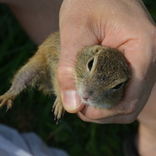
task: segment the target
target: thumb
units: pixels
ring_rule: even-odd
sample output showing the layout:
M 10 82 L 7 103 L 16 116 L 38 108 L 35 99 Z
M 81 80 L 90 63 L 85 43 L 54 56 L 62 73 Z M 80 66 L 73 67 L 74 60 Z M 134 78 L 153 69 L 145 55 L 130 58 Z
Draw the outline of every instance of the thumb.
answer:
M 61 51 L 59 61 L 57 73 L 60 91 L 63 104 L 64 107 L 67 112 L 72 113 L 76 113 L 80 111 L 84 106 L 81 101 L 81 99 L 78 94 L 76 89 L 75 76 L 75 72 L 74 68 L 77 54 L 82 48 L 90 43 L 94 44 L 87 39 L 87 37 L 84 37 L 84 32 L 80 33 L 82 32 L 80 30 L 79 34 L 71 32 L 66 31 L 62 31 L 63 32 L 60 32 L 61 47 Z M 83 42 L 82 40 L 83 37 Z
M 70 113 L 76 113 L 80 111 L 82 109 L 83 105 L 81 104 L 81 100 L 77 93 L 76 88 L 75 80 L 74 75 L 74 62 L 75 58 L 74 55 L 70 54 L 69 53 L 68 55 L 66 50 L 63 50 L 63 53 L 61 53 L 59 61 L 58 70 L 58 79 L 60 88 L 61 96 L 64 108 L 66 108 L 64 109 Z M 70 59 L 69 57 L 70 55 Z
M 64 107 L 67 112 L 72 113 L 76 113 L 80 111 L 83 107 L 83 104 L 81 104 L 81 100 L 77 92 L 76 88 L 74 72 L 74 67 L 76 59 L 77 52 L 79 48 L 76 46 L 71 46 L 73 45 L 69 39 L 70 38 L 71 40 L 71 36 L 69 36 L 65 33 L 64 35 L 60 35 L 61 45 L 61 50 L 58 67 L 57 73 L 60 91 L 63 104 Z M 61 37 L 62 36 L 64 37 Z

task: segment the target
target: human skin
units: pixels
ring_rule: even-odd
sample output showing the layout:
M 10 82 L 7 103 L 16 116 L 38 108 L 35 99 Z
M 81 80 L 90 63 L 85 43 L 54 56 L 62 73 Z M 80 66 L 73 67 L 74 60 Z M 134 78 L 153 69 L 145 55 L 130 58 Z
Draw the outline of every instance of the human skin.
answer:
M 155 82 L 155 77 L 154 73 L 155 69 L 155 40 L 156 32 L 155 25 L 141 1 L 137 0 L 130 0 L 132 1 L 124 0 L 117 1 L 109 0 L 90 0 L 86 1 L 82 0 L 64 0 L 60 12 L 60 21 L 61 43 L 62 48 L 58 70 L 58 75 L 64 106 L 67 111 L 73 113 L 78 113 L 79 117 L 85 121 L 101 123 L 128 123 L 134 121 L 144 106 L 150 94 L 152 88 Z M 126 90 L 124 100 L 114 108 L 107 110 L 96 109 L 82 104 L 76 91 L 74 77 L 74 63 L 76 54 L 86 45 L 93 45 L 95 44 L 99 44 L 116 48 L 122 51 L 129 62 L 132 70 L 132 78 L 130 83 Z M 56 24 L 58 20 L 56 17 L 58 14 L 61 1 L 52 1 L 20 0 L 0 0 L 0 2 L 6 3 L 10 8 L 26 31 L 35 43 L 40 44 L 51 33 L 58 29 L 58 25 Z
M 136 146 L 140 155 L 143 156 L 155 156 L 156 152 L 156 118 L 156 103 L 155 105 L 156 99 L 156 85 L 154 85 L 153 89 L 149 98 L 145 106 L 139 115 L 137 119 L 138 119 L 139 123 L 138 135 L 136 139 Z
M 134 121 L 145 104 L 150 94 L 151 89 L 154 84 L 155 80 L 154 72 L 155 68 L 155 25 L 141 1 L 134 0 L 130 1 L 124 0 L 117 1 L 109 0 L 91 0 L 87 1 L 79 0 L 64 0 L 60 14 L 60 25 L 62 49 L 59 66 L 58 73 L 61 91 L 69 91 L 68 97 L 62 94 L 64 101 L 64 106 L 68 112 L 76 113 L 77 112 L 82 119 L 86 121 L 102 123 L 128 123 Z M 74 78 L 73 70 L 75 57 L 78 52 L 83 47 L 87 45 L 93 45 L 96 44 L 100 44 L 120 49 L 122 51 L 129 62 L 133 73 L 131 81 L 127 88 L 124 100 L 116 107 L 108 110 L 100 110 L 95 108 L 87 107 L 82 104 L 76 92 Z M 40 1 L 32 0 L 34 1 L 26 0 L 0 0 L 0 2 L 6 3 L 8 5 L 24 28 L 35 43 L 39 44 L 52 32 L 58 29 L 56 22 L 58 19 L 53 17 L 54 15 L 58 15 L 60 4 L 61 6 L 61 1 Z
M 61 52 L 58 70 L 58 76 L 64 108 L 71 113 L 77 113 L 80 118 L 85 121 L 99 123 L 129 123 L 135 120 L 146 103 L 149 97 L 156 79 L 155 69 L 156 71 L 156 29 L 155 24 L 149 14 L 141 0 L 130 0 L 132 1 L 124 0 L 117 1 L 111 0 L 90 0 L 86 1 L 82 0 L 64 0 L 60 12 L 60 23 L 61 45 Z M 77 53 L 85 46 L 94 45 L 96 44 L 116 48 L 124 52 L 124 54 L 130 65 L 132 74 L 132 77 L 128 86 L 125 91 L 125 95 L 121 103 L 110 109 L 104 110 L 87 106 L 81 103 L 81 100 L 76 90 L 74 78 L 74 64 Z
M 136 146 L 141 156 L 155 156 L 156 150 L 156 112 L 155 114 L 156 107 L 155 103 L 156 99 L 156 84 L 153 88 L 151 95 L 150 95 L 151 89 L 155 82 L 155 38 L 156 34 L 155 25 L 141 1 L 137 0 L 120 0 L 116 1 L 110 0 L 64 0 L 60 14 L 60 25 L 62 49 L 58 75 L 62 92 L 68 89 L 69 91 L 68 97 L 62 96 L 64 100 L 64 106 L 66 110 L 73 113 L 79 112 L 78 114 L 84 121 L 103 123 L 129 123 L 136 119 L 136 118 L 141 110 L 141 112 L 138 118 L 139 122 L 138 138 L 137 139 Z M 132 80 L 127 88 L 125 97 L 122 103 L 119 104 L 116 108 L 108 110 L 101 110 L 84 106 L 81 102 L 76 92 L 73 71 L 75 56 L 82 47 L 89 45 L 93 45 L 95 44 L 100 44 L 124 50 L 125 56 L 130 63 L 132 71 Z M 58 30 L 58 23 L 59 19 L 57 18 L 62 0 L 0 0 L 0 2 L 8 5 L 29 36 L 36 44 L 40 45 L 49 35 L 51 33 Z M 147 104 L 146 102 L 150 94 Z
M 38 45 L 42 44 L 45 39 L 49 37 L 49 35 L 58 30 L 59 28 L 59 12 L 62 1 L 62 0 L 17 0 L 0 0 L 0 3 L 3 3 L 7 5 L 14 14 L 19 23 L 20 23 L 26 32 L 33 41 L 35 43 Z

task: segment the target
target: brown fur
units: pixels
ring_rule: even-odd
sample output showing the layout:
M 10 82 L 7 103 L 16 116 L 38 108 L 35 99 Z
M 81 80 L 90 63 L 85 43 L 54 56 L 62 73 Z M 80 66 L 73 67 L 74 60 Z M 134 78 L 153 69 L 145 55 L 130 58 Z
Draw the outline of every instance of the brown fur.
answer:
M 78 54 L 77 59 L 75 66 L 75 78 L 77 86 L 78 94 L 79 92 L 81 97 L 84 90 L 90 100 L 91 98 L 91 103 L 87 102 L 85 103 L 101 108 L 108 108 L 118 103 L 122 99 L 123 95 L 124 88 L 126 84 L 130 78 L 130 70 L 128 65 L 125 59 L 122 54 L 118 50 L 100 46 L 89 46 L 91 47 L 86 47 Z M 18 70 L 13 79 L 11 88 L 4 94 L 0 98 L 0 107 L 7 103 L 7 110 L 11 107 L 13 101 L 20 92 L 28 86 L 37 86 L 39 90 L 43 91 L 44 93 L 49 95 L 54 94 L 56 95 L 56 99 L 53 107 L 56 118 L 60 119 L 63 114 L 64 110 L 61 99 L 58 82 L 56 74 L 59 59 L 60 51 L 60 42 L 59 31 L 49 36 L 48 40 L 45 40 L 36 53 L 20 70 Z M 117 91 L 113 89 L 114 87 L 123 82 L 123 84 Z M 88 64 L 91 59 L 95 59 L 93 63 L 89 71 L 89 64 Z M 97 100 L 98 104 L 93 102 Z M 107 105 L 104 104 L 107 103 Z

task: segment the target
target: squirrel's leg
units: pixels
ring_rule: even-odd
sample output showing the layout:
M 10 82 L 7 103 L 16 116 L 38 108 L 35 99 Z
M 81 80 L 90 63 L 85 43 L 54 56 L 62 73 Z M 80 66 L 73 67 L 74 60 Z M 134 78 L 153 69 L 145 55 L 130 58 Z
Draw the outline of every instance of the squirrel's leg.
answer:
M 59 87 L 57 77 L 56 79 L 56 75 L 55 78 L 53 80 L 53 87 L 56 97 L 56 99 L 53 105 L 52 109 L 54 113 L 55 117 L 55 121 L 56 119 L 58 124 L 58 122 L 64 114 L 65 110 L 63 106 L 61 96 Z
M 0 97 L 0 107 L 1 107 L 6 104 L 7 106 L 7 111 L 12 105 L 12 103 L 13 101 L 19 93 L 29 85 L 31 85 L 36 82 L 39 75 L 43 70 L 45 67 L 45 63 L 46 61 L 44 60 L 45 58 L 43 54 L 44 53 L 37 52 L 20 70 L 18 70 L 13 79 L 11 88 L 4 94 L 1 96 Z

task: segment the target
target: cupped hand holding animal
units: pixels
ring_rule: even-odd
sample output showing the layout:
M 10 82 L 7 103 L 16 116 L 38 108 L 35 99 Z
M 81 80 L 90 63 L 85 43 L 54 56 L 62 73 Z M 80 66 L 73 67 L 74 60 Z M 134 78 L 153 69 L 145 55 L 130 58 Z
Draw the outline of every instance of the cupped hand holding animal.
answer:
M 57 72 L 59 81 L 60 89 L 64 107 L 69 113 L 78 113 L 78 116 L 84 121 L 100 123 L 129 123 L 135 120 L 149 98 L 151 91 L 156 79 L 156 29 L 154 21 L 153 21 L 141 0 L 121 0 L 117 1 L 111 0 L 90 0 L 86 1 L 82 0 L 64 0 L 60 12 L 60 24 L 61 54 Z M 97 45 L 97 44 L 114 48 L 116 48 L 123 52 L 130 66 L 132 74 L 130 82 L 125 91 L 125 95 L 122 101 L 115 106 L 109 109 L 100 109 L 83 104 L 81 99 L 77 92 L 74 76 L 74 66 L 77 54 L 84 46 Z

